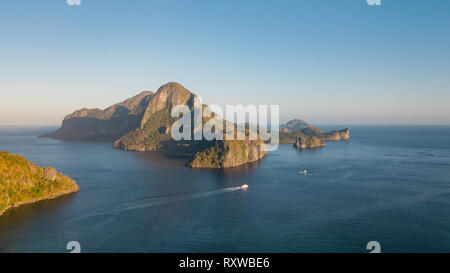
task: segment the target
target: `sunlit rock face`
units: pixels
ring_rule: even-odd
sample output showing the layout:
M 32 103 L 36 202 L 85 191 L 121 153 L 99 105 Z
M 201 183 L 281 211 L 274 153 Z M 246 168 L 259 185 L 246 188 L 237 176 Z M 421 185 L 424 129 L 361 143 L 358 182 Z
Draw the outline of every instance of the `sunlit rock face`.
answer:
M 319 148 L 325 146 L 325 145 L 321 139 L 317 137 L 313 136 L 300 136 L 295 143 L 294 146 L 295 147 L 299 149 L 304 149 Z

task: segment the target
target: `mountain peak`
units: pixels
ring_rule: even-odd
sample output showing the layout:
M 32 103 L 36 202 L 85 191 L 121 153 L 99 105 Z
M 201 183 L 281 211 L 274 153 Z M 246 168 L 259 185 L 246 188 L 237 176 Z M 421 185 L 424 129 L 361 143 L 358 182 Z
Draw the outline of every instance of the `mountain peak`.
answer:
M 175 97 L 183 97 L 190 96 L 192 93 L 180 84 L 176 82 L 168 82 L 160 87 L 157 92 L 156 91 L 155 97 L 163 98 L 167 98 L 169 99 Z
M 178 88 L 185 89 L 184 86 L 183 87 L 180 83 L 176 82 L 169 82 L 165 84 L 160 87 L 159 89 L 168 88 Z
M 153 97 L 150 101 L 143 117 L 140 128 L 143 128 L 147 122 L 150 115 L 159 111 L 163 109 L 167 109 L 170 112 L 173 106 L 180 105 L 188 105 L 188 103 L 191 99 L 195 95 L 186 89 L 180 84 L 176 82 L 170 82 L 161 86 Z

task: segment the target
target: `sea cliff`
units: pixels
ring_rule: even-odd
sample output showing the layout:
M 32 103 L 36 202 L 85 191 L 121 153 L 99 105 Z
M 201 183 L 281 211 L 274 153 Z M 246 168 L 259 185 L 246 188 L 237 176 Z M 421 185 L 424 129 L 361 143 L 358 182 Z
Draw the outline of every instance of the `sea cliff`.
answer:
M 193 161 L 188 165 L 194 168 L 229 168 L 257 161 L 264 157 L 268 153 L 262 149 L 263 141 L 249 141 L 251 140 L 241 141 L 233 140 L 231 141 L 217 141 L 215 145 L 195 154 Z
M 342 130 L 335 130 L 325 133 L 321 136 L 321 139 L 324 141 L 336 141 L 347 140 L 350 138 L 350 134 L 349 129 L 344 129 Z
M 325 145 L 321 139 L 317 137 L 313 136 L 300 136 L 297 140 L 293 147 L 295 147 L 299 149 L 306 149 L 319 148 L 325 146 Z

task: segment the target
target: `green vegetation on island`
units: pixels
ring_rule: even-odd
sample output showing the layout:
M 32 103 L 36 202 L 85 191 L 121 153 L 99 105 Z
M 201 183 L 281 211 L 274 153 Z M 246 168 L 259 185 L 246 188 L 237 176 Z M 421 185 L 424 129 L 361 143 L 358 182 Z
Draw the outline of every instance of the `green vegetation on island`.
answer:
M 202 151 L 196 153 L 193 160 L 189 165 L 194 168 L 226 168 L 238 166 L 256 161 L 265 156 L 267 152 L 261 148 L 264 143 L 259 136 L 256 140 L 216 140 L 212 146 Z M 246 136 L 248 136 L 248 130 L 246 130 Z
M 308 127 L 311 127 L 311 125 L 300 119 L 294 119 L 280 126 L 280 132 L 301 131 L 299 130 L 301 130 Z
M 294 143 L 301 137 L 315 137 L 320 138 L 324 134 L 322 130 L 318 128 L 311 126 L 310 126 L 297 131 L 280 131 L 279 140 L 280 138 L 280 144 L 283 144 Z
M 262 148 L 263 143 L 259 138 L 256 140 L 224 140 L 213 140 L 209 141 L 204 139 L 200 140 L 186 140 L 176 141 L 171 138 L 171 127 L 177 118 L 173 118 L 170 114 L 173 106 L 180 105 L 186 105 L 192 113 L 196 96 L 178 83 L 171 82 L 160 87 L 154 96 L 150 101 L 143 117 L 140 127 L 118 139 L 113 146 L 119 149 L 141 151 L 147 151 L 158 150 L 171 157 L 186 157 L 190 159 L 188 166 L 195 168 L 226 168 L 238 166 L 258 160 L 265 156 L 266 152 Z M 212 118 L 203 117 L 202 124 L 203 125 Z M 193 125 L 191 128 L 191 136 L 195 135 Z M 226 122 L 219 118 L 217 122 L 223 122 L 225 128 Z M 207 105 L 202 105 L 203 110 Z M 193 119 L 190 123 L 194 124 Z M 248 130 L 245 135 L 248 136 Z
M 54 168 L 48 167 L 39 167 L 28 161 L 23 156 L 15 155 L 0 150 L 0 216 L 8 209 L 23 204 L 30 203 L 42 200 L 55 198 L 67 194 L 79 191 L 79 188 L 74 180 L 58 172 Z
M 337 141 L 346 140 L 350 138 L 350 134 L 349 129 L 335 130 L 328 132 L 324 132 L 320 129 L 313 126 L 299 119 L 295 119 L 285 124 L 280 126 L 280 144 L 294 144 L 294 147 L 301 149 L 318 148 L 326 145 L 322 142 L 331 141 Z
M 113 144 L 114 148 L 126 150 L 143 151 L 149 151 L 158 150 L 163 148 L 163 143 L 170 140 L 170 125 L 174 123 L 176 119 L 171 116 L 167 109 L 162 109 L 154 113 L 147 118 L 147 122 L 144 124 L 142 129 L 136 129 L 130 132 L 122 137 Z

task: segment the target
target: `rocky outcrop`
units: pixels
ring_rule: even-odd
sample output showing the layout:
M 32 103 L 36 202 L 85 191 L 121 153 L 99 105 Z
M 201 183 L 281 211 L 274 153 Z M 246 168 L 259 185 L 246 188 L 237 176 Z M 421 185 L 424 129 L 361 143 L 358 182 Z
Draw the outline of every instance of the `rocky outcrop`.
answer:
M 180 84 L 175 82 L 170 82 L 160 87 L 155 95 L 150 101 L 146 109 L 142 119 L 140 123 L 140 129 L 143 129 L 145 125 L 149 122 L 150 118 L 153 114 L 162 110 L 166 109 L 170 112 L 173 106 L 180 105 L 189 105 L 191 108 L 193 105 L 192 100 L 195 95 L 186 89 Z
M 57 170 L 51 167 L 44 167 L 43 170 L 43 174 L 42 178 L 47 179 L 51 181 L 55 181 L 57 179 L 58 175 Z
M 321 139 L 324 141 L 337 141 L 346 140 L 350 138 L 350 134 L 349 129 L 344 129 L 342 130 L 335 130 L 325 133 L 321 136 Z
M 29 203 L 36 202 L 42 200 L 55 198 L 60 196 L 79 191 L 79 188 L 75 181 L 64 175 L 56 171 L 56 169 L 49 167 L 41 168 L 28 161 L 24 157 L 17 155 L 13 155 L 7 152 L 0 152 L 0 215 L 10 208 Z
M 321 139 L 315 136 L 300 136 L 295 143 L 294 146 L 295 147 L 299 149 L 304 149 L 319 148 L 325 146 L 325 145 Z
M 143 116 L 138 127 L 123 136 L 114 142 L 113 147 L 119 149 L 135 151 L 144 151 L 165 150 L 164 147 L 168 145 L 171 140 L 170 129 L 176 118 L 171 117 L 172 108 L 177 105 L 186 105 L 191 109 L 194 107 L 193 102 L 195 95 L 177 83 L 171 82 L 160 87 L 155 95 L 151 99 L 143 112 Z
M 234 140 L 232 141 L 218 141 L 212 146 L 200 152 L 196 153 L 194 158 L 189 165 L 194 168 L 229 168 L 257 161 L 264 157 L 268 153 L 262 149 L 264 144 L 259 140 L 249 141 L 251 140 L 240 141 Z
M 137 128 L 147 107 L 148 103 L 154 94 L 153 92 L 145 91 L 136 96 L 102 110 L 98 109 L 90 109 L 84 108 L 66 116 L 63 121 L 61 127 L 55 132 L 41 135 L 40 137 L 48 137 L 65 140 L 78 140 L 82 141 L 86 140 L 101 141 L 113 141 L 121 137 L 125 134 Z

